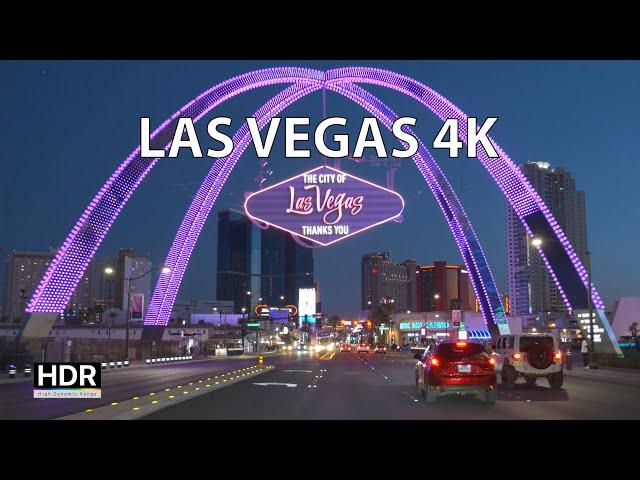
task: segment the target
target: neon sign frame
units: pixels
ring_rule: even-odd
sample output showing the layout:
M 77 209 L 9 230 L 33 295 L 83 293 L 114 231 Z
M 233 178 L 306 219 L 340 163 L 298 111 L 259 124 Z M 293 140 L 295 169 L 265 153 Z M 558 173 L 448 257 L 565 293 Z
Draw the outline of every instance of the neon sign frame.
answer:
M 244 205 L 244 211 L 251 220 L 279 229 L 301 238 L 322 246 L 328 246 L 345 239 L 368 230 L 375 227 L 396 219 L 401 216 L 405 206 L 405 202 L 402 196 L 396 192 L 341 170 L 326 165 L 322 165 L 313 169 L 298 174 L 294 176 L 270 186 L 252 193 L 245 198 Z M 327 242 L 322 242 L 316 238 L 305 235 L 264 219 L 252 214 L 248 207 L 250 201 L 255 197 L 262 195 L 266 192 L 273 190 L 288 184 L 297 179 L 325 169 L 352 179 L 358 182 L 368 185 L 374 189 L 379 189 L 395 196 L 399 199 L 401 204 L 399 212 L 383 220 L 376 222 L 365 227 L 339 237 Z

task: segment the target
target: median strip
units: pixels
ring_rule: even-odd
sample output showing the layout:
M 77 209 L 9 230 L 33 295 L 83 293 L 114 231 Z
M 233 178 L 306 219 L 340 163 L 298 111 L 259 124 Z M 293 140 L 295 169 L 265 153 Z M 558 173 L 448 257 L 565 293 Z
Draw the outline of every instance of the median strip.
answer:
M 173 388 L 181 389 L 182 395 L 170 395 L 172 388 L 166 388 L 163 392 L 155 392 L 142 396 L 137 396 L 129 400 L 111 403 L 103 406 L 90 409 L 74 414 L 58 418 L 58 420 L 126 420 L 137 419 L 195 397 L 217 390 L 262 374 L 275 368 L 273 365 L 267 366 L 256 365 L 245 369 L 239 369 L 221 375 L 230 377 L 221 384 L 215 381 L 215 385 L 207 384 L 205 388 L 198 387 L 193 390 L 182 389 L 182 384 Z M 242 377 L 238 374 L 246 372 Z M 188 384 L 193 385 L 195 381 Z M 198 379 L 198 383 L 203 381 Z

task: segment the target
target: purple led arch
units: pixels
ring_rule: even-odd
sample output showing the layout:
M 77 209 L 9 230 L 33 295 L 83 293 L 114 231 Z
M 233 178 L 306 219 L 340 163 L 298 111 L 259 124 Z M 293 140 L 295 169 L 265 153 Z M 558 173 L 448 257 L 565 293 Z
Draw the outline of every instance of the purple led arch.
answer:
M 167 325 L 183 276 L 199 235 L 219 193 L 236 163 L 250 143 L 251 135 L 246 121 L 233 137 L 234 151 L 228 156 L 217 160 L 201 184 L 179 228 L 165 262 L 172 269 L 170 274 L 161 276 L 157 284 L 144 321 L 144 325 Z M 262 129 L 271 119 L 300 98 L 322 88 L 322 84 L 317 82 L 310 85 L 302 84 L 295 84 L 284 90 L 267 102 L 254 114 L 259 128 Z
M 98 192 L 78 220 L 54 258 L 35 291 L 26 309 L 27 312 L 48 312 L 59 313 L 63 312 L 80 279 L 106 234 L 124 206 L 140 183 L 155 165 L 158 159 L 142 159 L 139 145 L 116 170 Z M 323 72 L 306 68 L 290 67 L 280 67 L 249 72 L 232 78 L 213 87 L 185 105 L 157 128 L 151 135 L 151 148 L 169 148 L 178 118 L 188 116 L 196 121 L 218 105 L 238 94 L 257 88 L 269 85 L 302 82 L 320 82 L 323 78 Z
M 240 93 L 266 85 L 287 83 L 312 85 L 354 95 L 355 89 L 347 86 L 352 83 L 368 83 L 387 87 L 412 97 L 427 107 L 441 119 L 456 118 L 461 120 L 460 138 L 467 140 L 464 129 L 466 115 L 443 97 L 420 82 L 393 72 L 365 67 L 349 67 L 322 72 L 305 68 L 283 67 L 250 72 L 230 79 L 208 90 L 178 111 L 153 132 L 151 148 L 168 148 L 178 116 L 190 116 L 196 121 L 222 102 Z M 133 192 L 156 163 L 158 159 L 140 159 L 138 146 L 107 181 L 86 209 L 60 249 L 35 292 L 26 310 L 30 312 L 63 312 L 80 278 L 104 237 Z M 492 276 L 473 230 L 455 195 L 446 195 L 448 183 L 444 177 L 439 177 L 428 159 L 433 160 L 422 145 L 422 163 L 416 162 L 427 181 L 448 221 L 467 265 L 477 276 L 471 280 L 479 299 L 486 298 L 491 310 L 497 307 L 488 297 L 487 285 L 495 288 Z M 574 266 L 582 282 L 586 285 L 586 272 L 566 237 L 544 203 L 519 170 L 497 144 L 493 142 L 500 157 L 492 160 L 481 147 L 478 152 L 479 159 L 507 198 L 531 236 L 532 232 L 525 220 L 526 215 L 538 212 L 543 214 Z M 190 253 L 185 255 L 187 248 L 192 250 L 198 230 L 195 224 L 190 227 L 186 242 L 173 253 L 177 269 L 175 274 L 161 276 L 154 298 L 159 288 L 172 291 L 160 303 L 153 324 L 166 324 L 163 317 L 168 318 L 173 301 L 169 298 L 176 292 L 181 279 Z M 595 308 L 605 308 L 595 288 L 593 296 Z M 225 179 L 231 170 L 217 162 L 221 178 Z M 483 312 L 486 321 L 495 319 L 494 313 Z M 555 281 L 560 284 L 549 263 L 545 262 Z M 562 291 L 563 298 L 570 310 L 571 305 Z M 386 110 L 383 106 L 376 106 L 382 112 Z
M 585 269 L 566 236 L 546 205 L 523 174 L 494 140 L 490 138 L 500 157 L 491 159 L 480 145 L 478 151 L 478 158 L 504 194 L 525 227 L 529 236 L 534 236 L 525 219 L 527 215 L 537 212 L 542 212 L 571 261 L 583 284 L 587 289 L 587 273 Z M 386 87 L 405 94 L 421 103 L 434 113 L 439 119 L 454 118 L 459 119 L 459 136 L 466 144 L 466 123 L 467 115 L 444 97 L 420 82 L 408 77 L 386 70 L 364 67 L 346 67 L 327 71 L 325 77 L 327 86 L 334 82 L 342 84 L 346 81 L 354 83 L 367 83 Z M 604 309 L 604 304 L 594 286 L 592 297 L 596 309 Z M 572 306 L 563 291 L 562 296 L 566 306 L 571 312 Z M 562 287 L 554 273 L 552 277 L 561 292 Z
M 419 151 L 413 158 L 433 193 L 453 234 L 467 268 L 485 321 L 494 334 L 507 331 L 503 307 L 489 267 L 473 228 L 447 179 L 421 141 Z M 145 325 L 167 325 L 183 274 L 200 232 L 218 194 L 231 170 L 248 145 L 250 136 L 245 123 L 233 138 L 236 148 L 228 158 L 219 160 L 220 165 L 224 164 L 226 173 L 221 180 L 221 167 L 217 164 L 212 167 L 191 204 L 177 233 L 165 263 L 173 268 L 170 276 L 162 276 L 158 282 L 145 321 Z M 328 88 L 354 101 L 375 116 L 390 130 L 397 115 L 370 93 L 355 85 L 345 82 L 343 87 L 337 84 L 327 85 Z M 264 107 L 255 114 L 261 129 L 269 120 L 268 114 L 274 115 L 293 102 L 287 100 L 287 95 L 301 96 L 322 87 L 315 85 L 304 89 L 291 87 L 272 99 L 267 105 L 278 103 L 272 113 Z M 406 132 L 415 135 L 408 127 Z
M 507 332 L 506 320 L 502 303 L 486 260 L 472 226 L 462 206 L 449 183 L 446 177 L 420 139 L 409 127 L 405 125 L 404 130 L 418 139 L 419 145 L 418 151 L 412 158 L 431 190 L 453 234 L 468 272 L 471 278 L 473 287 L 480 304 L 480 308 L 486 323 L 494 335 Z M 352 100 L 373 115 L 389 129 L 398 117 L 390 108 L 369 92 L 351 83 L 339 84 L 327 84 L 327 88 Z M 479 264 L 487 268 L 479 268 Z

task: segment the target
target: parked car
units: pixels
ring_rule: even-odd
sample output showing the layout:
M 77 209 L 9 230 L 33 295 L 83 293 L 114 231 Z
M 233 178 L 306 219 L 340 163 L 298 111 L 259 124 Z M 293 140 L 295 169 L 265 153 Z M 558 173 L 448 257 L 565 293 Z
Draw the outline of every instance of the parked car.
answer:
M 434 403 L 441 394 L 456 393 L 469 393 L 479 395 L 487 404 L 494 404 L 497 397 L 497 392 L 496 388 L 497 378 L 494 359 L 486 353 L 482 345 L 474 343 L 461 341 L 457 342 L 445 342 L 429 345 L 423 355 L 417 354 L 413 355 L 418 361 L 415 368 L 415 383 L 417 391 L 428 403 Z
M 501 380 L 509 389 L 513 389 L 516 382 L 519 378 L 524 378 L 527 384 L 534 385 L 538 378 L 545 377 L 552 389 L 560 389 L 563 384 L 563 355 L 557 336 L 545 333 L 535 334 L 529 333 L 527 334 L 520 334 L 502 335 L 495 341 L 493 357 L 496 362 L 496 368 L 501 374 Z

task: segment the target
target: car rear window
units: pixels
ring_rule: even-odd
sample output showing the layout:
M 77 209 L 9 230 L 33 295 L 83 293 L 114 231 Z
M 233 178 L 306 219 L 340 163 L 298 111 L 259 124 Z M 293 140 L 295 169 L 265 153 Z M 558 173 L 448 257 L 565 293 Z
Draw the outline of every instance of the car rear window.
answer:
M 463 346 L 456 345 L 455 343 L 443 343 L 437 346 L 436 354 L 448 360 L 453 360 L 477 355 L 485 352 L 483 345 L 475 343 L 467 343 Z
M 524 336 L 520 338 L 520 351 L 526 352 L 532 345 L 537 344 L 542 345 L 548 348 L 553 348 L 553 338 L 548 336 Z

